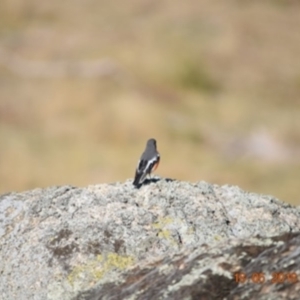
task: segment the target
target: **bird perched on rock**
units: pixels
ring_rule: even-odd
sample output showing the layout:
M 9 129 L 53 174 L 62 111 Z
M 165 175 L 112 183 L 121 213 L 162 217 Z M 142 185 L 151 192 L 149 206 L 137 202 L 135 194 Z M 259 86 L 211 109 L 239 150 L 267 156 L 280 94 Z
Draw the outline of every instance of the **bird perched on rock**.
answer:
M 157 150 L 156 140 L 152 138 L 148 140 L 146 146 L 145 150 L 141 156 L 136 169 L 135 177 L 133 183 L 134 186 L 139 187 L 144 181 L 146 177 L 146 176 L 151 174 L 151 172 L 156 170 L 159 164 L 160 160 L 160 155 L 158 151 Z

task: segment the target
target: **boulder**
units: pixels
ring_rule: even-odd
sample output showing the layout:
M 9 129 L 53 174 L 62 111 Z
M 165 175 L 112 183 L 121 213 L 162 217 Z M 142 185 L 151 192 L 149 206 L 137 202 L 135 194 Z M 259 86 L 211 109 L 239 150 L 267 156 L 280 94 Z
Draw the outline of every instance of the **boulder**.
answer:
M 6 300 L 25 299 L 75 299 L 253 299 L 298 299 L 300 292 L 299 280 L 300 276 L 300 209 L 269 196 L 246 192 L 235 186 L 220 186 L 202 182 L 192 183 L 154 177 L 137 190 L 130 179 L 123 183 L 103 184 L 79 188 L 70 186 L 52 187 L 11 194 L 0 195 L 0 298 Z

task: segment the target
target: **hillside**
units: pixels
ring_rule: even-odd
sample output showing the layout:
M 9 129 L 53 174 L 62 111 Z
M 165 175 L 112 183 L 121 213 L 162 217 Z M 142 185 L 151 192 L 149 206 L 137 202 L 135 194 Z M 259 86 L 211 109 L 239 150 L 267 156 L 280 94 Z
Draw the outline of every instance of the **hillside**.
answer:
M 228 183 L 258 192 L 271 194 L 290 203 L 299 204 L 300 150 L 300 34 L 300 4 L 296 1 L 176 1 L 113 1 L 71 1 L 3 0 L 0 6 L 0 192 L 19 191 L 43 186 L 68 184 L 83 185 L 122 180 L 133 176 L 135 167 L 147 139 L 154 136 L 157 140 L 162 159 L 157 173 L 161 176 L 189 180 L 205 180 L 221 184 Z

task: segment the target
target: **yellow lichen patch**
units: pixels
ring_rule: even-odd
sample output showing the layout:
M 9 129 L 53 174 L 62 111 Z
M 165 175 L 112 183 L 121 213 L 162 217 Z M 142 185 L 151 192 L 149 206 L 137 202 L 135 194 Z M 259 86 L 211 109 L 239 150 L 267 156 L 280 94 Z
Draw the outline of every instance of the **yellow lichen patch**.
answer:
M 174 219 L 173 219 L 170 217 L 162 217 L 158 218 L 158 221 L 153 224 L 153 227 L 157 229 L 161 229 L 165 227 L 165 226 L 169 224 L 174 223 Z
M 189 225 L 187 232 L 188 235 L 194 234 L 195 232 L 194 228 L 190 226 Z
M 68 281 L 73 285 L 77 281 L 81 279 L 86 279 L 94 282 L 100 279 L 108 272 L 115 269 L 123 270 L 133 264 L 134 258 L 130 256 L 122 256 L 115 253 L 108 253 L 107 256 L 98 255 L 94 260 L 89 261 L 83 265 L 78 266 L 74 267 L 70 274 L 68 276 Z
M 129 256 L 121 256 L 115 253 L 110 253 L 107 255 L 107 259 L 105 261 L 104 265 L 104 269 L 108 271 L 113 268 L 124 269 L 125 269 L 131 265 L 133 264 L 133 258 Z
M 158 235 L 159 238 L 167 240 L 173 244 L 174 246 L 178 244 L 176 240 L 172 237 L 172 235 L 171 231 L 167 228 L 166 227 L 170 224 L 178 222 L 179 221 L 174 219 L 170 217 L 162 217 L 158 219 L 158 221 L 153 224 L 153 226 L 154 228 L 159 230 Z M 179 222 L 182 222 L 181 219 Z
M 171 238 L 171 234 L 169 230 L 162 230 L 158 233 L 158 237 L 167 239 Z
M 173 238 L 171 233 L 170 230 L 166 229 L 162 229 L 164 230 L 160 230 L 160 233 L 159 231 L 158 236 L 159 238 L 167 240 L 174 246 L 178 245 L 177 241 Z
M 222 237 L 218 235 L 215 235 L 214 238 L 217 242 L 218 241 L 222 240 Z

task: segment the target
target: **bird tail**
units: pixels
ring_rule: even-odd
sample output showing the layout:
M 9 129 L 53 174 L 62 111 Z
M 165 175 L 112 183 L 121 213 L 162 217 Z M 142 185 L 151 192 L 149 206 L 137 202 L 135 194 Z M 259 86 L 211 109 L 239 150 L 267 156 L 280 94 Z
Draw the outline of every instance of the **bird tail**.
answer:
M 142 183 L 144 181 L 145 175 L 146 174 L 142 173 L 136 172 L 135 177 L 133 183 L 133 184 L 135 187 L 139 187 Z

